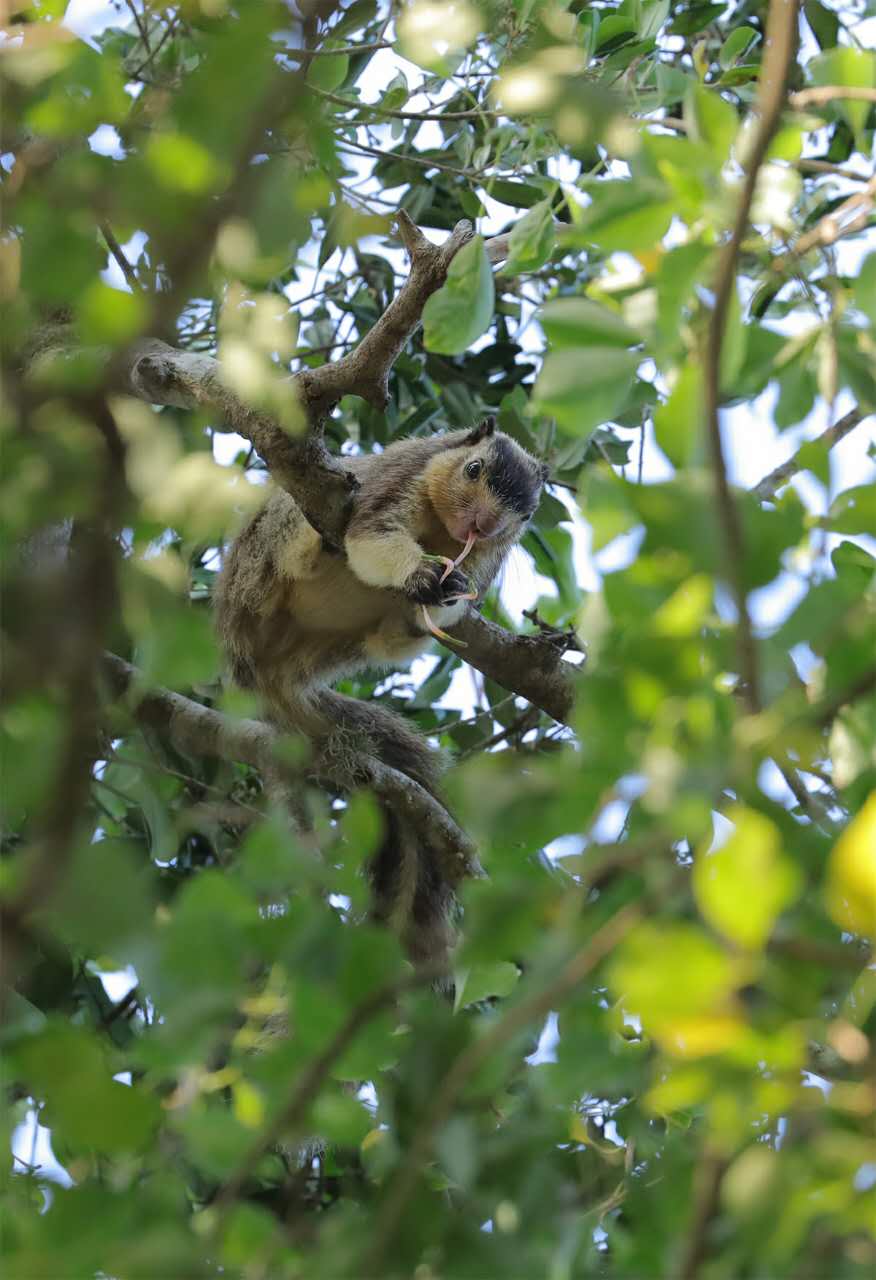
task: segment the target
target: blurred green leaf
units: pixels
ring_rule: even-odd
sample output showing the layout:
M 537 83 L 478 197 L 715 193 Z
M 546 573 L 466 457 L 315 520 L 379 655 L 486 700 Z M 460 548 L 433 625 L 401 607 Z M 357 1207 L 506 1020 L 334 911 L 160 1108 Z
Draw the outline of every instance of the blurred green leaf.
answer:
M 466 350 L 484 331 L 492 318 L 494 303 L 494 292 L 492 271 L 480 237 L 476 237 L 458 252 L 451 263 L 445 285 L 428 299 L 423 313 L 425 345 L 427 349 L 445 354 L 455 354 Z
M 544 363 L 534 393 L 534 406 L 536 411 L 554 416 L 563 428 L 578 435 L 589 435 L 597 425 L 612 419 L 623 403 L 640 358 L 616 347 L 595 346 L 587 348 L 563 349 L 550 353 Z
M 538 270 L 548 260 L 554 247 L 555 235 L 552 202 L 550 198 L 536 204 L 520 219 L 514 224 L 509 241 L 509 256 L 505 270 L 510 273 Z
M 812 82 L 818 86 L 836 86 L 844 88 L 876 89 L 876 54 L 871 50 L 849 46 L 839 46 L 823 53 L 809 62 L 807 68 Z M 866 102 L 840 96 L 837 100 L 837 108 L 843 115 L 856 136 L 859 146 L 863 148 L 863 129 L 871 107 Z
M 698 905 L 706 920 L 733 942 L 744 948 L 756 950 L 764 946 L 779 914 L 799 892 L 802 886 L 801 875 L 782 850 L 780 834 L 776 826 L 760 813 L 737 806 L 728 811 L 725 817 L 735 827 L 728 840 L 715 851 L 699 850 L 695 865 L 693 886 Z
M 314 87 L 327 92 L 331 92 L 337 89 L 344 83 L 348 76 L 350 59 L 345 55 L 339 55 L 334 57 L 330 56 L 313 58 L 307 73 L 307 82 Z
M 577 347 L 586 345 L 627 347 L 639 343 L 640 337 L 617 313 L 604 306 L 585 297 L 567 297 L 548 302 L 541 314 L 541 323 L 550 344 L 554 348 Z

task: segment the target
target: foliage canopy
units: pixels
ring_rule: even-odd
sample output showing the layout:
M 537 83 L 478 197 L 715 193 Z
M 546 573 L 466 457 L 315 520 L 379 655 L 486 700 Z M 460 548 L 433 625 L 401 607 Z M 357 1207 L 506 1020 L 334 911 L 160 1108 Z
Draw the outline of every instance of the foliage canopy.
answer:
M 831 449 L 876 406 L 876 254 L 864 244 L 872 215 L 876 70 L 871 3 L 516 0 L 313 3 L 130 0 L 82 40 L 63 27 L 64 2 L 11 7 L 0 46 L 2 165 L 4 707 L 2 918 L 7 984 L 2 1044 L 12 1170 L 3 1176 L 2 1236 L 10 1277 L 536 1277 L 865 1277 L 876 1263 L 872 1079 L 875 984 L 868 957 L 876 916 L 876 701 L 872 469 L 846 488 L 831 482 Z M 489 874 L 465 886 L 454 1003 L 417 982 L 391 934 L 366 923 L 364 863 L 380 835 L 370 795 L 308 792 L 312 829 L 297 834 L 256 766 L 233 749 L 235 726 L 259 709 L 222 681 L 208 604 L 223 545 L 264 493 L 265 465 L 205 396 L 146 404 L 123 375 L 131 344 L 147 337 L 218 358 L 222 381 L 242 403 L 294 435 L 308 425 L 288 378 L 356 349 L 408 276 L 393 220 L 400 209 L 437 241 L 465 217 L 478 224 L 391 370 L 386 407 L 346 394 L 324 428 L 335 453 L 473 423 L 485 412 L 550 465 L 550 487 L 519 552 L 539 599 L 521 628 L 513 579 L 484 606 L 492 622 L 576 647 L 561 668 L 576 692 L 567 726 L 490 674 L 471 684 L 458 646 L 404 674 L 348 682 L 345 691 L 392 706 L 453 753 L 452 804 Z M 777 432 L 793 464 L 751 492 L 727 485 L 727 468 L 766 453 Z M 174 733 L 195 704 L 221 712 L 229 739 Z M 22 1136 L 38 1114 L 66 1177 Z M 106 648 L 137 668 L 115 688 Z M 301 743 L 284 743 L 285 768 L 301 773 Z M 498 271 L 487 252 L 497 231 L 509 237 Z

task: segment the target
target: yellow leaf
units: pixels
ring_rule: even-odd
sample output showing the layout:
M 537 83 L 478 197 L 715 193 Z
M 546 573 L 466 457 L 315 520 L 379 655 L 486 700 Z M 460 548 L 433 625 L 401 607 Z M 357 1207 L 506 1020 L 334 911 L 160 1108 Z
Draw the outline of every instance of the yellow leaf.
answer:
M 732 941 L 748 949 L 761 949 L 765 943 L 779 914 L 798 893 L 801 886 L 801 874 L 782 851 L 780 831 L 772 822 L 759 812 L 735 805 L 725 814 L 734 827 L 733 833 L 723 846 L 714 852 L 698 851 L 693 873 L 693 889 L 701 913 L 708 922 Z
M 826 896 L 828 913 L 842 929 L 876 938 L 876 790 L 870 795 L 859 812 L 836 843 L 829 859 L 827 874 Z
M 373 1129 L 366 1134 L 361 1143 L 360 1147 L 363 1152 L 377 1146 L 386 1140 L 386 1131 L 379 1129 Z
M 712 581 L 706 574 L 693 574 L 679 585 L 674 593 L 658 608 L 653 617 L 653 628 L 656 634 L 664 636 L 681 637 L 694 635 L 699 631 L 712 604 Z
M 569 1130 L 569 1136 L 571 1141 L 586 1145 L 590 1144 L 590 1138 L 587 1127 L 587 1119 L 579 1113 L 575 1113 L 571 1116 Z
M 655 1030 L 655 1035 L 668 1054 L 681 1059 L 693 1059 L 722 1052 L 736 1046 L 746 1035 L 747 1027 L 743 1020 L 728 1014 L 718 1014 L 670 1021 Z
M 655 1115 L 665 1115 L 694 1106 L 707 1097 L 712 1086 L 712 1076 L 701 1067 L 683 1066 L 671 1070 L 653 1085 L 644 1099 L 646 1107 Z
M 264 1122 L 264 1106 L 262 1097 L 258 1090 L 247 1081 L 242 1079 L 233 1085 L 233 1108 L 236 1119 L 245 1127 L 251 1129 L 260 1128 Z
M 751 966 L 748 960 L 730 954 L 702 930 L 692 925 L 680 923 L 669 925 L 644 924 L 634 931 L 618 950 L 610 965 L 609 978 L 611 988 L 627 1013 L 638 1015 L 649 1032 L 660 1035 L 667 1029 L 690 1020 L 725 1014 L 735 990 L 751 978 Z
M 648 250 L 640 250 L 633 255 L 649 275 L 653 274 L 656 271 L 665 252 L 660 245 L 656 248 Z

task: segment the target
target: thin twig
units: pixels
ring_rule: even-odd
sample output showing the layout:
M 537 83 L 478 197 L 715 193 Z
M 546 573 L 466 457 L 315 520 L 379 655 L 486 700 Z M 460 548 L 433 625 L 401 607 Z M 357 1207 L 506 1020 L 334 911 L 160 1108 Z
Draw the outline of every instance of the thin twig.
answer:
M 787 78 L 796 47 L 798 0 L 771 0 L 767 25 L 766 46 L 758 98 L 760 123 L 749 158 L 747 171 L 730 238 L 721 255 L 714 286 L 715 299 L 707 337 L 704 374 L 704 396 L 709 445 L 727 574 L 736 604 L 739 663 L 747 707 L 753 713 L 761 706 L 757 660 L 751 621 L 748 611 L 744 577 L 744 550 L 741 520 L 729 486 L 720 425 L 720 376 L 721 354 L 729 305 L 734 288 L 739 251 L 748 223 L 759 172 L 781 115 Z
M 841 238 L 855 233 L 866 228 L 876 200 L 876 177 L 871 177 L 861 191 L 855 193 L 836 208 L 819 220 L 816 225 L 798 239 L 789 252 L 773 260 L 771 269 L 778 271 L 785 269 L 789 263 L 816 248 L 830 246 Z
M 838 99 L 842 99 L 868 102 L 876 105 L 876 87 L 872 88 L 851 86 L 818 86 L 799 91 L 790 95 L 788 101 L 791 108 L 795 110 L 803 110 L 814 105 L 829 105 Z
M 420 166 L 426 169 L 436 169 L 472 180 L 478 178 L 484 171 L 483 169 L 475 170 L 469 170 L 447 165 L 437 160 L 425 158 L 414 153 L 402 154 L 392 151 L 384 151 L 348 139 L 344 137 L 340 139 L 342 145 L 381 159 L 388 159 L 405 163 L 409 162 Z
M 357 101 L 323 90 L 317 90 L 318 96 L 328 101 L 351 110 L 365 111 L 398 119 L 441 122 L 485 118 L 497 119 L 500 113 L 489 109 L 448 112 L 443 113 L 435 111 L 418 112 L 387 108 L 378 103 L 372 104 Z
M 142 288 L 135 271 L 114 234 L 108 222 L 102 221 L 100 225 L 100 231 L 110 253 L 121 269 L 126 280 L 133 292 L 140 292 Z
M 778 466 L 761 480 L 752 490 L 753 495 L 761 501 L 767 501 L 773 499 L 778 489 L 786 484 L 807 465 L 806 454 L 811 451 L 813 445 L 829 450 L 871 415 L 867 414 L 858 407 L 847 413 L 813 440 L 807 441 L 785 462 Z
M 289 47 L 283 50 L 283 56 L 288 57 L 301 61 L 314 57 L 328 57 L 357 56 L 366 52 L 371 52 L 394 47 L 395 41 L 376 41 L 370 43 L 346 46 L 335 49 L 304 49 Z

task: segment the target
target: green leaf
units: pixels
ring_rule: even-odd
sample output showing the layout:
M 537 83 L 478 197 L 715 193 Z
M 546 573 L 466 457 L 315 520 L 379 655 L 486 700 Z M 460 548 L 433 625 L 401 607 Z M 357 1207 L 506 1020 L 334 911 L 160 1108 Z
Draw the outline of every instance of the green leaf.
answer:
M 646 40 L 656 37 L 665 23 L 670 11 L 670 0 L 644 0 L 641 6 L 638 22 L 638 29 L 637 33 L 640 40 Z
M 454 1009 L 458 1010 L 491 997 L 503 997 L 509 995 L 519 981 L 520 971 L 515 964 L 508 962 L 499 962 L 491 964 L 481 964 L 456 972 L 455 995 Z
M 478 1167 L 478 1134 L 472 1119 L 461 1114 L 453 1117 L 439 1132 L 436 1143 L 438 1157 L 455 1184 L 464 1189 L 472 1187 Z
M 99 281 L 94 281 L 81 297 L 79 312 L 82 340 L 90 343 L 123 345 L 137 335 L 145 318 L 146 305 L 141 295 L 114 288 Z
M 876 535 L 876 485 L 871 484 L 853 487 L 838 494 L 832 503 L 826 519 L 826 526 L 836 533 Z
M 615 48 L 634 37 L 636 33 L 636 28 L 631 17 L 618 13 L 613 13 L 601 17 L 597 35 L 596 47 L 598 52 L 604 53 L 610 48 Z
M 667 199 L 665 186 L 641 179 L 635 185 L 627 181 L 607 181 L 590 188 L 591 203 L 584 211 L 579 225 L 569 230 L 563 237 L 567 242 L 584 247 L 593 243 L 606 252 L 634 252 L 654 250 L 668 229 L 675 211 L 675 204 Z
M 695 34 L 725 15 L 726 10 L 724 4 L 710 4 L 694 4 L 683 10 L 674 17 L 670 30 L 671 34 L 686 36 Z
M 93 957 L 112 957 L 119 961 L 124 958 L 122 946 L 148 930 L 153 906 L 154 886 L 149 875 L 142 848 L 132 841 L 100 840 L 79 848 L 64 883 L 58 922 L 59 933 Z M 164 857 L 171 857 L 176 849 L 175 842 L 173 848 L 164 852 Z M 143 780 L 142 772 L 131 770 L 138 781 Z M 165 810 L 165 822 L 170 821 Z
M 586 297 L 564 297 L 548 303 L 540 314 L 541 324 L 551 345 L 556 348 L 591 345 L 627 347 L 641 342 L 641 337 L 627 325 L 617 312 Z
M 865 88 L 876 88 L 876 55 L 873 51 L 846 46 L 840 46 L 823 53 L 809 62 L 807 69 L 814 85 Z M 865 148 L 864 127 L 871 108 L 867 102 L 843 98 L 839 95 L 836 101 L 837 108 L 844 117 L 855 135 L 859 148 Z
M 840 25 L 836 13 L 818 0 L 804 0 L 803 6 L 806 19 L 821 49 L 826 50 L 837 45 Z
M 596 427 L 612 419 L 628 394 L 641 357 L 616 347 L 595 346 L 587 348 L 568 348 L 553 352 L 546 358 L 533 395 L 533 406 L 537 412 L 554 416 L 562 427 L 578 435 L 588 434 Z
M 406 78 L 400 71 L 392 79 L 386 89 L 381 100 L 381 105 L 388 110 L 397 110 L 403 107 L 409 96 L 409 90 Z
M 128 1086 L 112 1079 L 98 1042 L 82 1028 L 54 1021 L 37 1035 L 29 1037 L 16 1046 L 11 1056 L 16 1074 L 36 1096 L 45 1098 L 47 1109 L 45 1122 L 57 1128 L 64 1140 L 77 1148 L 112 1154 L 139 1150 L 148 1142 L 159 1120 L 160 1108 L 156 1098 L 139 1087 Z
M 689 924 L 641 924 L 618 950 L 609 967 L 610 985 L 627 1012 L 641 1016 L 648 1027 L 667 1028 L 675 1021 L 716 1012 L 745 980 L 749 966 L 727 952 L 701 929 Z
M 740 806 L 733 806 L 725 815 L 735 828 L 729 839 L 716 851 L 699 850 L 694 864 L 693 889 L 701 913 L 708 922 L 731 941 L 746 949 L 759 950 L 764 946 L 779 914 L 797 895 L 802 887 L 802 876 L 783 851 L 779 829 L 760 812 Z
M 349 71 L 349 58 L 346 54 L 336 56 L 318 56 L 313 59 L 307 73 L 307 83 L 315 88 L 328 92 L 333 92 L 345 82 Z
M 505 270 L 512 274 L 522 271 L 534 271 L 543 266 L 552 253 L 556 238 L 553 215 L 552 200 L 548 198 L 533 206 L 525 216 L 515 223 L 510 236 L 509 255 Z
M 544 194 L 541 189 L 533 185 L 523 182 L 504 179 L 491 179 L 486 184 L 487 191 L 492 198 L 502 203 L 518 208 L 531 208 L 542 200 Z
M 655 436 L 658 444 L 675 467 L 685 466 L 691 460 L 697 442 L 701 439 L 705 430 L 702 368 L 691 361 L 681 368 L 668 401 L 657 409 L 654 415 Z
M 719 166 L 728 158 L 738 130 L 739 121 L 735 109 L 721 97 L 719 91 L 695 83 L 688 91 L 684 105 L 684 118 L 689 123 L 694 139 L 707 144 L 710 149 L 714 163 Z
M 853 283 L 854 300 L 855 306 L 865 314 L 876 332 L 876 252 L 872 252 L 863 262 Z
M 493 317 L 494 303 L 494 288 L 492 268 L 486 255 L 482 238 L 477 236 L 462 248 L 452 260 L 445 285 L 429 298 L 424 309 L 424 342 L 427 350 L 449 355 L 461 354 L 487 329 Z
M 760 38 L 759 33 L 753 28 L 746 26 L 742 26 L 735 29 L 724 42 L 719 53 L 719 64 L 725 70 L 731 68 Z

